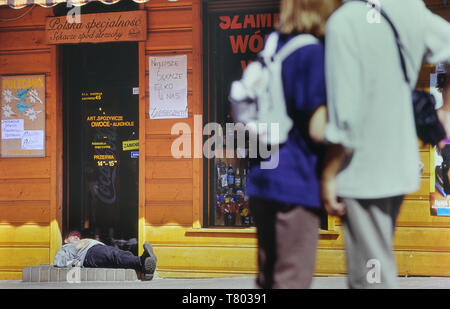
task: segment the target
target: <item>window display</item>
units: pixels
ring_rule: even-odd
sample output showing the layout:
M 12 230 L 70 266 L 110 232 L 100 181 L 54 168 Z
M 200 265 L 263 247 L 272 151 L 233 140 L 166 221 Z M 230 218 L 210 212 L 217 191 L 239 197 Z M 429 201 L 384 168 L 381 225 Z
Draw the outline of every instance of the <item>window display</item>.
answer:
M 247 164 L 246 160 L 220 159 L 216 159 L 215 162 L 216 181 L 215 192 L 216 202 L 214 206 L 214 210 L 215 216 L 214 221 L 215 225 L 234 226 L 249 226 L 254 225 L 248 207 L 248 199 L 245 193 L 245 189 L 247 173 Z
M 256 58 L 258 53 L 262 50 L 267 36 L 273 31 L 278 19 L 278 4 L 272 9 L 260 10 L 256 9 L 236 12 L 222 8 L 219 10 L 209 7 L 204 29 L 207 36 L 207 49 L 205 63 L 208 69 L 205 79 L 208 91 L 207 101 L 204 114 L 207 115 L 208 122 L 215 122 L 221 125 L 223 132 L 227 132 L 223 135 L 223 157 L 210 159 L 208 163 L 208 175 L 209 197 L 208 219 L 205 225 L 211 226 L 246 227 L 255 225 L 248 207 L 248 198 L 245 193 L 248 171 L 248 147 L 244 150 L 241 145 L 237 146 L 236 131 L 231 132 L 227 124 L 233 123 L 230 113 L 230 107 L 228 97 L 232 81 L 240 78 L 247 65 Z M 230 145 L 233 140 L 235 145 Z

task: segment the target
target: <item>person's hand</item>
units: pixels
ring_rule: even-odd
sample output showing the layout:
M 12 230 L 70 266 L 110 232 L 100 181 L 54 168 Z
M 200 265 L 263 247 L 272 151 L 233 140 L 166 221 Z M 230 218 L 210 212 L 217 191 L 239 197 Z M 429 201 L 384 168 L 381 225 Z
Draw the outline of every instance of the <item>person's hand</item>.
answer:
M 326 210 L 329 215 L 341 217 L 346 214 L 345 204 L 342 202 L 340 202 L 337 196 L 337 189 L 336 191 L 337 184 L 336 177 L 330 176 L 332 177 L 323 177 L 321 184 L 321 195 L 322 201 Z

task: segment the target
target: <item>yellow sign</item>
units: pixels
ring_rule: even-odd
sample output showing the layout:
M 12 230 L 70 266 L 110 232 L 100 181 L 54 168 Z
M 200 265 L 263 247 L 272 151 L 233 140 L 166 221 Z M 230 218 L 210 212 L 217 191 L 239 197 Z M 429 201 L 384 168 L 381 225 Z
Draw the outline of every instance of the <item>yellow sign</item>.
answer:
M 123 141 L 123 151 L 136 150 L 140 149 L 139 148 L 139 140 L 131 140 L 129 141 Z

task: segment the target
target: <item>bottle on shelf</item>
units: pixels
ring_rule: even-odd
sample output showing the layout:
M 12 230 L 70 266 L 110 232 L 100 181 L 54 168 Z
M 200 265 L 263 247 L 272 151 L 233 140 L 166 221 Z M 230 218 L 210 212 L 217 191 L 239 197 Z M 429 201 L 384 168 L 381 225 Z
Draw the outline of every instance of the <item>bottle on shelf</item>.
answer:
M 234 186 L 235 184 L 236 189 L 241 189 L 241 182 L 240 169 L 238 168 L 236 168 L 236 172 L 234 182 Z
M 221 160 L 218 160 L 216 166 L 216 189 L 218 193 L 219 194 L 220 194 L 222 190 L 221 189 L 222 185 L 221 184 Z
M 231 163 L 230 162 L 227 172 L 227 180 L 229 188 L 234 188 L 234 179 L 235 181 L 234 171 Z
M 220 170 L 221 188 L 223 191 L 227 190 L 228 186 L 229 186 L 228 181 L 228 177 L 225 163 L 223 161 L 221 164 Z

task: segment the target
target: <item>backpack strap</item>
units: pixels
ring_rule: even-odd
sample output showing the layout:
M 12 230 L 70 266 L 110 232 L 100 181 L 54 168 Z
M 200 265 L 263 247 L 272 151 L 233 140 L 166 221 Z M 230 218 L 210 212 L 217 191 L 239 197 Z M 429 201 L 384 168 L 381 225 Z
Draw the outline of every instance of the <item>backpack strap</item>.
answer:
M 264 48 L 260 53 L 261 54 L 257 55 L 265 61 L 268 60 L 276 54 L 277 46 L 278 48 L 279 33 L 275 31 L 270 34 L 267 39 Z
M 300 34 L 290 40 L 281 49 L 276 55 L 275 57 L 282 62 L 283 61 L 291 54 L 297 50 L 305 46 L 316 44 L 320 43 L 320 41 L 314 36 L 310 34 Z
M 351 0 L 354 2 L 358 1 L 361 2 L 365 3 L 369 6 L 373 7 L 375 9 L 383 16 L 390 26 L 393 32 L 395 39 L 399 55 L 401 65 L 405 80 L 408 84 L 410 83 L 410 79 L 407 71 L 406 62 L 403 50 L 404 50 L 404 47 L 401 41 L 399 33 L 397 29 L 392 21 L 387 14 L 381 7 L 377 7 L 377 5 L 368 0 Z
M 319 40 L 311 34 L 300 34 L 296 36 L 290 40 L 277 52 L 278 43 L 279 39 L 279 33 L 275 31 L 276 32 L 271 33 L 267 39 L 264 50 L 260 54 L 259 56 L 264 59 L 265 63 L 269 63 L 271 61 L 275 58 L 281 62 L 298 49 L 305 46 L 319 43 Z

